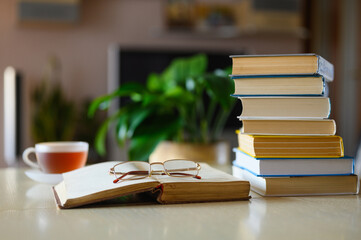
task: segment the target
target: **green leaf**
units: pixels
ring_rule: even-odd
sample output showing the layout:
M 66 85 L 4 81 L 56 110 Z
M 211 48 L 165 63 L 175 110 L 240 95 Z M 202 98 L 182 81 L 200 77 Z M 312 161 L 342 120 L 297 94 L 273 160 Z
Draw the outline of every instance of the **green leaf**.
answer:
M 194 95 L 190 92 L 181 87 L 178 86 L 178 87 L 171 89 L 166 92 L 165 92 L 163 96 L 160 96 L 163 98 L 162 101 L 171 101 L 169 102 L 169 106 L 171 104 L 174 106 L 185 105 L 183 104 L 193 103 L 195 100 Z
M 106 145 L 105 147 L 107 133 L 109 126 L 116 118 L 117 120 L 122 113 L 121 109 L 114 114 L 105 120 L 101 125 L 96 134 L 95 139 L 95 143 L 94 143 L 96 151 L 101 155 L 105 155 L 106 151 Z
M 159 103 L 159 97 L 163 95 L 163 94 L 150 93 L 147 93 L 143 94 L 143 96 L 141 105 L 142 107 L 146 107 L 150 105 L 160 104 Z
M 133 136 L 133 134 L 136 128 L 153 112 L 154 108 L 150 107 L 146 108 L 141 106 L 142 105 L 138 103 L 134 103 L 122 108 L 117 120 L 116 132 L 117 134 L 117 141 L 119 146 L 124 146 L 125 141 Z
M 148 75 L 147 82 L 147 88 L 151 91 L 159 91 L 163 89 L 163 83 L 161 78 L 158 74 L 154 73 L 152 73 Z
M 106 152 L 106 148 L 105 143 L 107 133 L 110 120 L 108 119 L 102 124 L 97 132 L 96 136 L 95 137 L 95 143 L 94 143 L 96 151 L 102 156 L 104 156 Z
M 183 79 L 184 79 L 185 71 L 184 60 L 183 58 L 179 58 L 174 60 L 173 60 L 167 68 L 163 71 L 161 75 L 163 83 L 168 85 L 175 86 Z
M 89 106 L 88 115 L 89 117 L 93 117 L 97 109 L 101 108 L 102 110 L 106 110 L 110 106 L 110 102 L 116 98 L 124 96 L 131 96 L 137 94 L 143 94 L 146 90 L 146 89 L 142 84 L 135 82 L 130 82 L 120 86 L 118 89 L 111 93 L 103 96 L 99 97 L 92 101 L 91 105 Z
M 117 132 L 116 138 L 117 142 L 120 147 L 123 147 L 125 142 L 127 138 L 128 133 L 128 129 L 129 127 L 127 123 L 128 123 L 128 116 L 127 114 L 123 114 L 119 116 L 118 121 L 116 127 L 116 134 Z
M 212 98 L 219 102 L 224 109 L 228 109 L 232 106 L 235 99 L 230 96 L 234 91 L 234 81 L 228 77 L 220 77 L 216 75 L 210 74 L 206 76 L 206 80 L 207 92 L 211 98 Z
M 206 71 L 208 64 L 207 56 L 204 54 L 199 54 L 189 58 L 189 63 L 188 61 L 189 67 L 189 74 L 188 72 L 189 77 L 196 77 L 204 74 Z
M 206 55 L 202 54 L 198 54 L 193 56 L 184 58 L 178 58 L 172 61 L 168 67 L 164 70 L 161 76 L 163 80 L 163 84 L 165 84 L 169 87 L 169 86 L 173 86 L 180 85 L 185 86 L 187 78 L 197 77 L 204 74 L 206 70 L 208 63 Z
M 145 119 L 154 111 L 154 108 L 134 108 L 132 112 L 129 113 L 129 127 L 127 135 L 128 139 L 132 137 L 134 132 L 140 124 L 142 124 Z M 147 124 L 146 122 L 145 124 Z
M 150 155 L 154 150 L 157 145 L 162 141 L 167 139 L 172 136 L 178 131 L 181 126 L 181 122 L 180 119 L 174 119 L 170 121 L 164 121 L 157 123 L 149 124 L 143 127 L 141 131 L 137 130 L 137 134 L 135 134 L 131 140 L 129 148 L 129 160 L 147 161 Z
M 216 69 L 214 72 L 215 75 L 221 77 L 227 77 L 227 79 L 232 72 L 232 66 L 228 66 L 230 67 L 227 67 L 223 69 Z

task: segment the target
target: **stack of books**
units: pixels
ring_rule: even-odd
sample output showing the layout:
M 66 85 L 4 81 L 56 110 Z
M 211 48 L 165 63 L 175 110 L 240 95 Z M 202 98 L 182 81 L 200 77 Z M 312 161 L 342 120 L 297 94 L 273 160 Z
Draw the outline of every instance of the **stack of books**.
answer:
M 291 55 L 258 55 L 254 56 L 240 55 L 231 56 L 233 63 L 231 78 L 235 81 L 235 92 L 233 96 L 239 98 L 242 103 L 242 112 L 239 118 L 242 122 L 242 127 L 238 132 L 238 148 L 234 149 L 235 157 L 233 164 L 233 175 L 249 181 L 253 191 L 265 196 L 321 195 L 342 194 L 357 194 L 357 178 L 354 174 L 354 159 L 350 157 L 345 157 L 342 138 L 336 135 L 336 122 L 329 118 L 331 110 L 330 100 L 327 96 L 327 83 L 333 81 L 333 65 L 320 56 L 313 54 L 293 54 Z

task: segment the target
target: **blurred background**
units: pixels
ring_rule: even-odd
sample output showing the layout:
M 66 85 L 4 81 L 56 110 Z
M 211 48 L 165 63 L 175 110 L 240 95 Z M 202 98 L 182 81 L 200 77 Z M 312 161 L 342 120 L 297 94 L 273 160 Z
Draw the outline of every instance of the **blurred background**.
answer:
M 93 99 L 116 89 L 122 82 L 131 81 L 145 82 L 145 77 L 151 70 L 165 66 L 162 62 L 174 56 L 185 54 L 205 53 L 210 56 L 213 68 L 231 66 L 231 61 L 227 56 L 237 54 L 317 53 L 335 65 L 335 80 L 329 86 L 329 94 L 332 106 L 331 117 L 336 120 L 337 134 L 343 137 L 346 155 L 354 155 L 361 135 L 361 60 L 360 56 L 361 24 L 361 3 L 355 0 L 176 0 L 3 0 L 0 3 L 0 68 L 2 81 L 0 85 L 2 103 L 0 109 L 0 134 L 0 154 L 7 161 L 0 160 L 0 167 L 11 163 L 11 159 L 36 142 L 45 140 L 51 132 L 60 139 L 70 137 L 92 142 L 97 124 L 97 118 L 90 121 L 86 117 L 87 104 Z M 41 122 L 52 117 L 61 121 L 52 126 Z M 47 108 L 54 111 L 47 117 L 38 110 Z M 55 128 L 62 125 L 70 127 L 60 133 Z M 234 129 L 238 126 L 233 126 L 228 129 L 235 141 Z M 153 61 L 161 63 L 153 69 L 148 67 Z M 38 127 L 48 125 L 48 132 Z M 53 109 L 51 103 L 61 107 Z

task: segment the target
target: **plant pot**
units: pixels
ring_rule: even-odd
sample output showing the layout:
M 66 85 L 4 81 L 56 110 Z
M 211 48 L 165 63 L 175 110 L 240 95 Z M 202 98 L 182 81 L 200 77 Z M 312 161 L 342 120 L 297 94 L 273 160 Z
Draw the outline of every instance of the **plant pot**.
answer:
M 163 141 L 158 145 L 149 158 L 149 163 L 156 162 L 163 162 L 169 159 L 187 159 L 192 160 L 198 162 L 205 162 L 211 164 L 215 164 L 222 165 L 230 163 L 230 144 L 225 141 L 221 141 L 214 143 L 210 144 L 188 143 L 182 143 L 167 141 Z

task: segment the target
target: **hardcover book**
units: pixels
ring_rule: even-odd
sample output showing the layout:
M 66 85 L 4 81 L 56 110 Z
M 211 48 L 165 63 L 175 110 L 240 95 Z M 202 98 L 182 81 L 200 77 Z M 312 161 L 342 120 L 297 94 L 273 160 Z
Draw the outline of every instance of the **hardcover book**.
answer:
M 258 177 L 238 167 L 232 166 L 233 175 L 243 180 L 248 180 L 251 184 L 251 190 L 263 196 L 289 196 L 312 195 L 329 195 L 352 194 L 357 194 L 357 185 L 358 179 L 356 175 L 338 176 L 322 176 L 290 177 Z
M 236 158 L 233 162 L 233 165 L 243 169 L 253 174 L 258 177 L 269 177 L 292 176 L 315 176 L 338 175 L 349 175 L 354 174 L 354 158 L 350 157 L 332 158 L 256 158 L 251 156 L 240 150 L 235 148 L 234 150 Z
M 242 105 L 242 112 L 238 119 L 293 119 L 297 118 L 304 119 L 316 118 L 320 119 L 329 117 L 331 109 L 330 102 L 329 98 L 325 97 L 240 97 Z
M 57 204 L 61 208 L 71 208 L 112 199 L 137 193 L 143 193 L 147 192 L 155 194 L 158 202 L 163 204 L 172 203 L 202 202 L 215 201 L 224 201 L 249 199 L 249 195 L 250 185 L 248 181 L 243 181 L 231 175 L 211 167 L 205 163 L 201 163 L 201 169 L 199 173 L 201 179 L 197 179 L 189 177 L 170 177 L 166 175 L 153 175 L 144 179 L 118 181 L 118 183 L 113 183 L 114 176 L 109 174 L 109 170 L 118 162 L 105 162 L 92 165 L 63 174 L 63 181 L 52 188 Z
M 231 77 L 234 81 L 235 87 L 235 91 L 233 95 L 234 97 L 241 96 L 321 96 L 325 94 L 325 89 L 326 85 L 322 76 L 304 76 L 294 77 L 280 76 L 278 77 Z
M 342 138 L 339 136 L 288 136 L 255 135 L 239 134 L 238 135 L 238 141 L 239 149 L 254 157 L 267 158 L 297 158 L 301 157 L 308 158 L 314 158 L 325 157 L 336 158 L 344 156 L 344 150 Z
M 334 68 L 332 64 L 320 56 L 315 54 L 285 54 L 281 55 L 234 55 L 230 56 L 232 59 L 232 77 L 241 76 L 253 76 L 272 75 L 276 76 L 289 75 L 293 76 L 302 75 L 321 75 L 328 81 L 333 81 L 334 75 Z
M 264 120 L 260 119 L 242 119 L 242 126 L 240 130 L 241 133 L 251 135 L 335 135 L 336 131 L 336 124 L 334 120 L 330 119 L 300 119 L 290 120 L 280 119 L 274 120 L 268 119 Z

